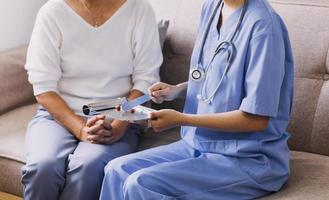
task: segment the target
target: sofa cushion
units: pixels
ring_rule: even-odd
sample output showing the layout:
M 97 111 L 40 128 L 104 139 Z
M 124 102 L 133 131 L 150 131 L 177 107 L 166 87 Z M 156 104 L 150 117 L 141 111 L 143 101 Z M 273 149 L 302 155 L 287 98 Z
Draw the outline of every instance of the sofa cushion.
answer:
M 2 115 L 0 115 L 0 157 L 4 157 L 23 162 L 25 161 L 23 147 L 24 142 L 24 138 L 28 122 L 30 121 L 32 117 L 35 114 L 37 107 L 36 103 L 32 105 L 24 106 Z
M 300 150 L 329 156 L 329 76 L 328 72 L 329 60 L 329 20 L 323 20 L 329 18 L 329 1 L 323 0 L 270 0 L 273 6 L 283 18 L 288 27 L 294 52 L 296 68 L 295 94 L 293 112 L 288 131 L 293 135 L 290 141 L 290 147 L 295 150 Z
M 23 105 L 31 104 L 34 100 L 32 92 L 32 88 L 27 79 L 27 74 L 24 68 L 26 52 L 26 47 L 21 47 L 15 49 L 0 53 L 0 78 L 1 82 L 0 87 L 0 92 L 1 96 L 0 101 L 0 115 L 5 112 Z
M 20 181 L 21 179 L 21 168 L 23 165 L 23 163 L 18 161 L 14 160 L 8 158 L 0 157 L 0 185 L 0 191 L 12 194 L 19 196 L 22 196 L 22 186 Z
M 0 170 L 0 187 L 2 191 L 18 195 L 22 195 L 22 188 L 20 182 L 20 169 L 25 161 L 24 154 L 24 138 L 27 125 L 32 116 L 35 114 L 36 108 L 36 104 L 32 105 L 24 106 L 2 115 L 0 115 Z
M 283 188 L 280 192 L 274 194 L 262 199 L 263 200 L 329 200 L 329 157 L 325 156 L 308 153 L 298 152 L 292 152 L 291 157 L 291 176 L 287 184 Z
M 158 22 L 158 26 L 159 36 L 161 48 L 163 48 L 164 43 L 166 38 L 166 36 L 168 29 L 170 21 L 168 20 L 161 20 Z
M 16 196 L 13 196 L 13 195 L 1 192 L 0 193 L 0 199 L 3 200 L 21 200 L 23 199 Z
M 147 132 L 142 135 L 138 149 L 139 151 L 154 147 L 156 147 L 162 145 L 166 145 L 166 144 L 174 142 L 180 139 L 180 128 L 174 128 L 160 133 L 156 133 L 152 130 L 151 129 Z
M 159 0 L 150 0 L 153 7 L 158 18 L 162 18 L 171 20 L 164 49 L 164 62 L 160 71 L 161 80 L 166 83 L 175 84 L 184 82 L 188 79 L 190 60 L 198 28 L 199 21 L 203 0 L 194 0 L 193 3 L 189 0 L 171 0 L 167 1 Z M 173 108 L 181 111 L 185 100 L 176 100 L 172 102 L 165 102 L 161 105 L 153 105 L 154 109 L 169 108 Z

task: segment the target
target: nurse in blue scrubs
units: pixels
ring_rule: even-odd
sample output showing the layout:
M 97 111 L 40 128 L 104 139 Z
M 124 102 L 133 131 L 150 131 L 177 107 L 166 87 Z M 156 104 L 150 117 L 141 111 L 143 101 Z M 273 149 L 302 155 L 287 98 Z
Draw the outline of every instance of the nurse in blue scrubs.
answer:
M 294 70 L 292 51 L 287 30 L 283 22 L 266 0 L 207 0 L 203 6 L 200 30 L 191 60 L 191 74 L 188 82 L 177 85 L 158 83 L 149 88 L 155 102 L 169 101 L 187 95 L 183 114 L 173 110 L 163 110 L 153 113 L 151 122 L 156 132 L 181 125 L 181 141 L 129 155 L 110 161 L 105 169 L 105 175 L 101 196 L 101 200 L 140 199 L 172 199 L 229 200 L 254 199 L 279 190 L 287 180 L 289 175 L 289 150 L 287 144 L 289 135 L 286 131 L 292 106 Z

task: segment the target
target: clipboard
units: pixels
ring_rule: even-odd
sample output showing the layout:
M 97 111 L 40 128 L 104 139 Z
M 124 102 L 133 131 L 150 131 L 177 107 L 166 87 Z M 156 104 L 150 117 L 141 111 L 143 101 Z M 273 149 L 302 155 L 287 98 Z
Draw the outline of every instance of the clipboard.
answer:
M 110 99 L 99 102 L 92 103 L 82 106 L 82 110 L 85 115 L 89 117 L 97 115 L 104 115 L 109 119 L 115 119 L 125 121 L 134 122 L 139 121 L 146 120 L 150 119 L 151 115 L 151 113 L 156 111 L 156 110 L 140 105 L 139 105 L 128 111 L 124 111 L 121 109 L 117 109 L 122 103 L 126 102 L 126 98 L 118 98 L 114 99 Z

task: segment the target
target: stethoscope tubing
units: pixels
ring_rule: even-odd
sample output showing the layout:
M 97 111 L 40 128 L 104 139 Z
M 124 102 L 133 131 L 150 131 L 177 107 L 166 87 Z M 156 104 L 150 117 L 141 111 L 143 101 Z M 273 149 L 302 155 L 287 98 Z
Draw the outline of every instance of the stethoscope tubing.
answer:
M 247 8 L 248 0 L 244 4 L 234 31 L 229 38 L 229 40 L 221 42 L 217 47 L 210 61 L 204 69 L 201 68 L 201 65 L 204 47 L 213 21 L 218 11 L 223 4 L 223 0 L 219 0 L 212 14 L 212 15 L 207 23 L 206 28 L 203 34 L 199 53 L 198 57 L 197 66 L 195 70 L 200 70 L 198 71 L 204 70 L 204 77 L 201 81 L 201 91 L 197 98 L 208 103 L 212 103 L 213 99 L 220 87 L 224 79 L 227 75 L 234 60 L 236 53 L 236 48 L 234 44 L 234 39 L 238 32 L 244 18 Z M 224 72 L 220 80 L 215 89 L 207 98 L 205 94 L 206 87 L 205 89 L 205 84 L 208 79 L 208 73 L 216 56 L 227 47 L 228 52 L 228 56 L 227 63 L 225 67 Z

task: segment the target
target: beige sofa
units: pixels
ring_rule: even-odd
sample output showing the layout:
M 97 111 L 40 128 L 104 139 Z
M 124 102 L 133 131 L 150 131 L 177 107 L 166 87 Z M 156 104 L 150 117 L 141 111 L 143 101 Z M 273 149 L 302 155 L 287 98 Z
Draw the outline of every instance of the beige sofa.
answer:
M 279 193 L 271 195 L 264 199 L 329 200 L 329 194 L 329 53 L 329 2 L 325 0 L 271 0 L 272 5 L 283 17 L 289 29 L 294 50 L 296 65 L 295 96 L 293 112 L 289 130 L 292 135 L 289 143 L 292 150 L 291 155 L 291 176 L 288 182 Z M 0 163 L 0 191 L 22 196 L 20 181 L 20 169 L 24 162 L 23 144 L 26 125 L 35 112 L 36 108 L 33 98 L 31 87 L 28 83 L 26 74 L 23 68 L 25 58 L 26 48 L 24 47 L 1 53 L 0 58 Z M 172 20 L 164 49 L 165 60 L 161 72 L 162 80 L 169 83 L 178 83 L 186 80 L 188 75 L 189 61 L 196 34 L 200 11 L 203 0 L 150 0 L 159 18 L 166 18 Z M 140 149 L 150 148 L 179 139 L 178 128 L 161 134 L 149 132 L 143 136 Z M 176 101 L 172 103 L 166 103 L 156 108 L 170 108 L 181 109 L 183 101 Z

